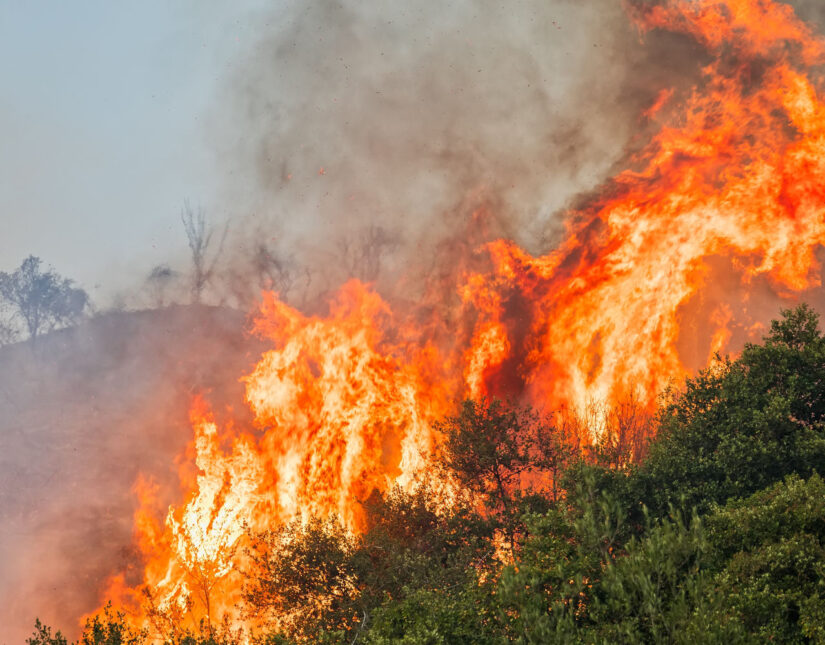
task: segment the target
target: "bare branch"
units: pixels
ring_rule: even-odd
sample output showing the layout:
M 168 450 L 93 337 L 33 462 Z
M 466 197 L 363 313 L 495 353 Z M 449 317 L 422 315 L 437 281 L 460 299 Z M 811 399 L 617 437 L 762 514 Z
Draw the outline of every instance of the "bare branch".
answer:
M 207 221 L 206 215 L 201 207 L 194 211 L 187 200 L 184 204 L 181 214 L 181 219 L 187 239 L 191 254 L 192 266 L 192 282 L 191 289 L 194 302 L 201 302 L 204 289 L 210 283 L 216 265 L 222 253 L 228 230 L 228 224 L 224 226 L 218 247 L 209 261 L 208 257 L 214 231 Z

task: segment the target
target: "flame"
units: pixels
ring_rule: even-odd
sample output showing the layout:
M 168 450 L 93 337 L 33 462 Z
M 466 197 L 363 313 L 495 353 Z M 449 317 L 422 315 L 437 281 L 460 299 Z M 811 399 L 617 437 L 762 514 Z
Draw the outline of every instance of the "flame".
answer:
M 689 373 L 678 350 L 680 309 L 706 286 L 709 258 L 728 256 L 743 285 L 762 277 L 777 290 L 792 294 L 819 284 L 816 250 L 825 242 L 825 115 L 814 70 L 825 61 L 825 45 L 786 5 L 768 0 L 666 0 L 656 3 L 628 2 L 628 12 L 642 32 L 657 28 L 689 35 L 707 49 L 712 61 L 702 71 L 702 82 L 687 93 L 666 87 L 645 114 L 659 129 L 588 207 L 569 214 L 564 241 L 547 255 L 534 257 L 509 240 L 495 240 L 482 247 L 488 265 L 463 272 L 455 286 L 461 312 L 441 319 L 436 335 L 413 308 L 394 312 L 386 300 L 355 280 L 344 285 L 326 316 L 308 316 L 265 293 L 254 331 L 273 344 L 244 382 L 256 425 L 247 431 L 219 430 L 201 402 L 193 410 L 196 475 L 184 505 L 170 509 L 164 526 L 152 522 L 149 510 L 141 510 L 136 522 L 145 563 L 143 577 L 155 607 L 176 615 L 179 624 L 193 626 L 197 617 L 228 617 L 240 625 L 237 605 L 243 536 L 246 529 L 261 530 L 293 518 L 335 515 L 354 531 L 360 524 L 358 501 L 395 484 L 411 487 L 426 468 L 439 438 L 432 427 L 461 397 L 510 396 L 551 411 L 566 404 L 584 410 L 595 401 L 616 401 L 628 394 L 650 404 L 666 384 Z M 709 315 L 709 358 L 729 347 L 735 312 L 722 306 Z M 108 591 L 126 602 L 135 589 L 115 576 Z M 760 320 L 737 320 L 743 329 L 760 330 Z M 151 504 L 151 492 L 144 483 L 144 507 Z M 138 619 L 152 623 L 144 603 Z
M 379 297 L 354 280 L 343 287 L 327 318 L 305 317 L 267 293 L 255 331 L 279 344 L 279 348 L 264 355 L 253 373 L 246 378 L 247 398 L 259 424 L 270 429 L 263 438 L 262 449 L 278 465 L 276 482 L 281 518 L 317 516 L 335 512 L 350 527 L 358 523 L 353 500 L 366 499 L 374 489 L 384 490 L 393 483 L 409 486 L 434 444 L 430 423 L 447 412 L 446 396 L 435 387 L 421 388 L 422 375 L 430 370 L 431 354 L 415 347 L 395 346 L 384 338 L 382 331 L 394 327 L 388 305 Z
M 588 209 L 570 215 L 565 242 L 549 254 L 535 259 L 510 242 L 499 240 L 488 245 L 496 269 L 490 274 L 473 276 L 473 284 L 482 282 L 500 294 L 515 294 L 521 300 L 520 319 L 505 322 L 512 330 L 527 324 L 528 350 L 519 370 L 534 402 L 569 402 L 581 408 L 589 399 L 609 400 L 630 386 L 649 402 L 670 380 L 688 373 L 677 351 L 679 307 L 703 288 L 706 258 L 719 254 L 740 259 L 743 282 L 765 275 L 775 287 L 797 292 L 820 284 L 815 252 L 825 239 L 823 188 L 825 176 L 825 113 L 809 68 L 823 62 L 823 45 L 787 6 L 765 0 L 689 1 L 671 1 L 644 8 L 631 4 L 631 14 L 643 31 L 658 28 L 690 34 L 707 47 L 715 61 L 703 69 L 703 81 L 662 123 L 659 131 Z M 716 323 L 713 352 L 725 349 L 724 320 Z M 484 308 L 489 324 L 502 325 L 500 308 Z M 673 94 L 666 90 L 650 111 L 660 115 Z
M 359 501 L 395 485 L 411 488 L 435 445 L 432 422 L 448 413 L 447 393 L 430 384 L 435 354 L 429 346 L 396 345 L 386 337 L 394 324 L 389 307 L 379 296 L 354 280 L 343 287 L 326 318 L 304 315 L 266 292 L 253 330 L 276 346 L 263 355 L 253 372 L 245 377 L 247 401 L 254 413 L 257 430 L 241 433 L 229 428 L 220 432 L 203 399 L 195 399 L 192 410 L 194 460 L 197 472 L 185 505 L 169 509 L 163 528 L 151 520 L 155 497 L 151 484 L 140 482 L 141 506 L 136 517 L 139 547 L 144 557 L 143 593 L 126 588 L 122 576 L 112 578 L 106 594 L 134 611 L 138 624 L 161 636 L 197 628 L 202 618 L 215 622 L 226 616 L 238 620 L 242 581 L 237 571 L 244 557 L 244 536 L 250 531 L 262 531 L 291 519 L 336 515 L 353 531 L 361 524 Z M 183 465 L 182 479 L 187 479 L 188 464 Z

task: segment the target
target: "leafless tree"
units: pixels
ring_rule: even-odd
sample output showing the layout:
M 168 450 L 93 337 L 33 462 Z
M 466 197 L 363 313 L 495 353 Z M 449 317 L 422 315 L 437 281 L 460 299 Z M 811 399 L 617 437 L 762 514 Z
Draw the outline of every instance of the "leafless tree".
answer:
M 397 248 L 399 242 L 396 236 L 379 225 L 372 224 L 367 226 L 354 234 L 343 238 L 339 243 L 339 251 L 343 266 L 349 277 L 354 277 L 367 282 L 375 281 L 380 275 L 382 259 L 386 254 Z
M 185 201 L 181 217 L 191 253 L 192 267 L 192 282 L 191 289 L 194 302 L 201 302 L 204 289 L 209 283 L 213 275 L 215 266 L 222 252 L 228 229 L 228 223 L 223 229 L 220 240 L 215 252 L 211 254 L 211 259 L 208 257 L 214 231 L 207 221 L 206 215 L 200 207 L 195 212 L 191 207 L 188 201 Z
M 568 443 L 577 453 L 586 455 L 591 459 L 611 468 L 624 469 L 643 460 L 647 453 L 649 441 L 656 432 L 656 421 L 655 414 L 648 406 L 644 405 L 637 394 L 632 391 L 609 403 L 607 401 L 591 399 L 584 406 L 574 409 L 564 408 L 555 415 L 556 427 L 561 435 L 569 437 Z
M 225 275 L 221 285 L 226 291 L 225 295 L 237 305 L 246 307 L 258 301 L 261 290 L 274 291 L 282 301 L 294 302 L 296 294 L 304 299 L 313 279 L 309 269 L 300 265 L 292 255 L 284 255 L 272 244 L 266 241 L 259 241 L 253 245 L 251 253 L 247 254 L 243 262 L 234 262 Z
M 646 455 L 649 441 L 655 433 L 655 421 L 654 414 L 642 404 L 637 395 L 632 392 L 616 402 L 605 412 L 605 431 L 601 438 L 600 446 L 603 454 L 609 465 L 615 468 L 624 468 L 632 464 L 641 462 Z
M 284 258 L 263 241 L 256 245 L 252 260 L 253 269 L 261 287 L 278 292 L 283 299 L 287 298 L 298 277 L 298 272 L 294 261 L 290 258 Z

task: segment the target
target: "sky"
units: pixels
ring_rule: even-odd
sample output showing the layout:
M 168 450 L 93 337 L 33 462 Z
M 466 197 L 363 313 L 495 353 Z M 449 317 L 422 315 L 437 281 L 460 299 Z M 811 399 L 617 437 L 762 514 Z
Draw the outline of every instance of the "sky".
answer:
M 0 0 L 0 222 L 0 272 L 13 270 L 31 253 L 83 286 L 99 304 L 158 264 L 185 255 L 186 242 L 179 217 L 184 199 L 203 205 L 214 219 L 229 215 L 209 212 L 216 200 L 221 170 L 208 134 L 229 73 L 249 48 L 263 0 L 234 0 L 230 3 L 148 0 L 130 3 L 84 0 L 65 2 Z

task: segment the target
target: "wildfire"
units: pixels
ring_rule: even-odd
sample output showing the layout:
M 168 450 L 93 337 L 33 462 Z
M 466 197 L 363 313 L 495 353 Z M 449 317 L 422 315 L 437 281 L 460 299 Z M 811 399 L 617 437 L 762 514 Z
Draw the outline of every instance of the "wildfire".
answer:
M 254 371 L 245 378 L 247 400 L 253 411 L 258 432 L 219 432 L 204 402 L 198 398 L 192 410 L 194 460 L 198 472 L 185 505 L 170 509 L 163 528 L 151 521 L 152 487 L 141 484 L 143 504 L 138 514 L 139 545 L 145 557 L 144 594 L 125 588 L 121 578 L 115 578 L 106 593 L 141 616 L 139 622 L 161 633 L 197 627 L 201 618 L 237 617 L 241 586 L 236 565 L 245 558 L 242 546 L 247 530 L 261 531 L 288 520 L 336 515 L 353 530 L 360 523 L 360 503 L 375 490 L 385 490 L 394 484 L 409 487 L 424 467 L 435 442 L 431 424 L 449 411 L 446 394 L 433 385 L 425 388 L 434 355 L 427 347 L 398 346 L 386 337 L 394 322 L 388 306 L 380 297 L 354 280 L 343 287 L 326 318 L 308 317 L 280 301 L 274 294 L 265 294 L 254 332 L 272 341 L 276 348 L 264 354 Z
M 200 403 L 193 414 L 195 461 L 199 472 L 183 505 L 170 510 L 164 526 L 151 522 L 148 510 L 141 511 L 137 523 L 145 564 L 144 581 L 155 609 L 175 613 L 181 625 L 194 625 L 199 617 L 237 619 L 238 569 L 245 526 L 258 531 L 294 518 L 335 515 L 357 531 L 360 501 L 395 484 L 410 487 L 425 468 L 438 438 L 432 428 L 464 396 L 508 395 L 549 411 L 563 404 L 582 408 L 592 400 L 611 401 L 631 393 L 649 404 L 668 382 L 688 373 L 678 349 L 681 309 L 707 285 L 709 257 L 728 256 L 743 285 L 763 275 L 778 290 L 791 293 L 818 285 L 817 250 L 825 241 L 825 111 L 818 95 L 823 86 L 813 71 L 825 61 L 825 46 L 787 5 L 767 0 L 667 0 L 657 3 L 630 2 L 627 10 L 642 32 L 659 28 L 690 35 L 706 48 L 713 61 L 702 70 L 703 80 L 686 95 L 666 87 L 644 117 L 655 120 L 659 130 L 587 208 L 569 214 L 564 242 L 545 256 L 533 257 L 508 240 L 491 241 L 484 249 L 489 268 L 466 273 L 455 286 L 469 333 L 446 329 L 451 347 L 416 329 L 414 313 L 394 313 L 386 300 L 355 280 L 343 286 L 326 317 L 305 315 L 266 293 L 254 330 L 273 344 L 245 381 L 257 428 L 242 432 L 218 429 Z M 735 313 L 725 307 L 707 316 L 711 332 L 704 357 L 726 350 Z M 152 623 L 144 602 L 123 588 L 116 596 L 142 604 L 142 620 Z M 736 322 L 757 329 L 752 318 Z

